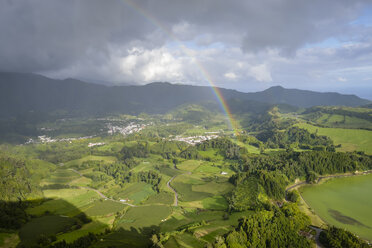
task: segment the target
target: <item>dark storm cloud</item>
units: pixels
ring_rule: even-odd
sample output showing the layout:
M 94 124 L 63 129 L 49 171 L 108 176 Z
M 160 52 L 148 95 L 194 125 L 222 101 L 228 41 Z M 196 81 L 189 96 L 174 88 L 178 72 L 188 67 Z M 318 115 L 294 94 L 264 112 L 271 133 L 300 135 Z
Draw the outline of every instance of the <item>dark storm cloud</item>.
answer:
M 61 1 L 49 0 L 29 0 L 17 1 L 0 1 L 0 31 L 1 35 L 0 42 L 0 66 L 1 70 L 32 71 L 45 70 L 61 68 L 87 56 L 102 58 L 109 56 L 107 46 L 109 42 L 118 42 L 127 43 L 135 39 L 145 39 L 144 35 L 152 30 L 148 23 L 140 21 L 133 11 L 119 1 L 103 1 L 99 0 L 79 1 L 65 0 Z
M 351 33 L 349 22 L 357 18 L 358 13 L 367 1 L 351 0 L 274 0 L 252 1 L 200 0 L 133 0 L 133 3 L 124 0 L 5 0 L 0 2 L 0 71 L 16 71 L 39 72 L 73 70 L 76 76 L 80 71 L 86 74 L 97 72 L 96 68 L 100 68 L 108 74 L 119 69 L 111 69 L 106 67 L 117 67 L 115 58 L 128 56 L 129 50 L 139 47 L 150 50 L 162 47 L 171 38 L 158 26 L 159 22 L 183 41 L 193 41 L 204 46 L 218 42 L 242 49 L 245 53 L 255 53 L 275 48 L 282 54 L 294 54 L 297 49 L 307 44 L 321 41 L 328 38 Z

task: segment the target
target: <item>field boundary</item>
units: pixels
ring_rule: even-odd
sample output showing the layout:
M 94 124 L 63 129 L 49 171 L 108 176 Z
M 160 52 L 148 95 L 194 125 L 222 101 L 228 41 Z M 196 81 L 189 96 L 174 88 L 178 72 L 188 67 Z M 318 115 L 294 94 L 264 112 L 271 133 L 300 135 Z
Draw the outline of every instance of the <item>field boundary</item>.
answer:
M 287 197 L 287 192 L 293 189 L 299 188 L 300 187 L 304 185 L 314 185 L 319 184 L 322 180 L 326 179 L 335 178 L 350 177 L 354 176 L 367 175 L 372 173 L 372 170 L 366 170 L 368 171 L 359 172 L 347 173 L 341 174 L 337 174 L 322 176 L 318 177 L 318 178 L 315 184 L 309 183 L 306 181 L 301 181 L 296 183 L 289 186 L 285 189 L 285 197 Z

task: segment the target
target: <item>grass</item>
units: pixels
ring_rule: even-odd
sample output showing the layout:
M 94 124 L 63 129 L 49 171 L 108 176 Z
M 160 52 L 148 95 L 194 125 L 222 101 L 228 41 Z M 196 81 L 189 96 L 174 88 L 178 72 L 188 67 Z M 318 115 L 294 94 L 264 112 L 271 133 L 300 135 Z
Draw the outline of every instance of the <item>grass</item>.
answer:
M 312 118 L 308 116 L 305 115 L 305 118 L 310 120 L 315 123 L 329 127 L 342 128 L 365 128 L 370 129 L 372 128 L 372 124 L 370 121 L 356 117 L 350 116 L 346 116 L 342 115 L 334 114 L 323 113 L 319 118 Z
M 152 185 L 142 182 L 138 182 L 140 183 L 129 183 L 128 186 L 123 189 L 119 189 L 119 190 L 115 195 L 116 198 L 125 199 L 127 198 L 131 200 L 133 204 L 137 204 L 146 199 L 150 196 L 155 194 L 155 192 L 152 188 Z
M 192 190 L 196 191 L 209 193 L 213 194 L 218 195 L 224 194 L 232 190 L 234 187 L 231 183 L 227 182 L 218 182 L 213 181 L 202 184 L 196 185 L 192 185 Z
M 233 140 L 233 142 L 234 142 L 240 146 L 243 147 L 245 147 L 249 153 L 260 154 L 260 149 L 257 147 L 252 145 L 246 144 L 238 140 Z
M 210 149 L 208 149 L 204 151 L 198 151 L 201 156 L 205 158 L 209 158 L 212 161 L 220 161 L 224 160 L 224 157 L 223 157 L 218 149 L 208 148 Z
M 76 221 L 72 218 L 53 215 L 51 216 L 44 216 L 37 218 L 33 219 L 27 223 L 20 229 L 19 234 L 22 244 L 23 242 L 26 246 L 28 245 L 35 244 L 39 238 L 42 234 L 46 236 L 55 235 L 61 232 L 64 232 L 70 229 L 74 225 Z
M 100 233 L 104 232 L 105 228 L 107 228 L 107 225 L 97 221 L 94 221 L 84 225 L 83 227 L 77 230 L 75 230 L 71 232 L 64 233 L 57 236 L 57 241 L 61 241 L 64 240 L 69 243 L 70 242 L 72 242 L 78 238 L 88 234 L 89 233 Z
M 160 205 L 152 205 L 148 206 L 141 206 L 129 208 L 125 215 L 118 220 L 117 225 L 118 229 L 121 227 L 125 229 L 137 228 L 137 229 L 146 227 L 150 227 L 156 225 L 158 225 L 172 213 L 172 208 L 168 206 Z
M 160 192 L 160 193 L 153 195 L 152 195 L 143 203 L 146 204 L 162 204 L 169 205 L 173 204 L 174 200 L 174 194 L 169 192 Z
M 179 194 L 179 199 L 184 202 L 193 202 L 194 207 L 202 207 L 204 204 L 201 202 L 195 202 L 197 201 L 201 201 L 208 197 L 212 197 L 215 195 L 222 195 L 232 190 L 233 185 L 227 182 L 225 178 L 220 178 L 220 180 L 216 181 L 215 177 L 208 177 L 202 174 L 194 174 L 190 175 L 188 174 L 184 174 L 178 176 L 173 180 L 171 184 Z M 187 204 L 188 207 L 193 205 Z
M 370 210 L 372 209 L 372 198 L 369 197 L 372 186 L 372 174 L 367 175 L 332 179 L 318 185 L 301 187 L 300 191 L 303 197 L 308 204 L 322 219 L 328 223 L 348 230 L 355 233 L 361 237 L 372 241 L 372 214 Z
M 3 248 L 12 247 L 16 247 L 20 240 L 19 241 L 19 237 L 17 233 L 0 233 L 0 247 L 5 247 Z
M 312 225 L 319 227 L 324 228 L 326 227 L 326 223 L 317 215 L 316 214 L 303 199 L 302 197 L 301 197 L 298 205 L 299 209 L 309 217 Z
M 182 174 L 183 172 L 179 170 L 173 169 L 175 168 L 165 167 L 160 167 L 159 169 L 160 173 L 161 173 L 170 177 L 171 177 Z
M 207 198 L 206 198 L 202 200 L 203 208 L 207 209 L 216 210 L 224 210 L 228 208 L 228 203 L 226 199 L 224 197 L 220 196 L 215 196 Z
M 38 206 L 31 208 L 27 209 L 27 213 L 34 215 L 41 215 L 47 211 L 57 214 L 72 216 L 74 216 L 80 212 L 80 210 L 100 198 L 96 192 L 90 190 L 84 189 L 61 189 L 57 190 L 45 190 L 43 195 L 47 198 L 52 199 L 45 202 Z
M 106 236 L 101 240 L 97 243 L 92 246 L 94 248 L 98 248 L 121 247 L 131 247 L 135 248 L 150 247 L 151 243 L 149 235 L 145 234 L 135 229 L 128 230 L 120 229 Z
M 81 165 L 83 162 L 88 161 L 103 161 L 106 163 L 115 163 L 117 160 L 117 158 L 113 156 L 99 156 L 89 155 L 82 158 L 70 161 L 64 164 L 68 167 L 76 165 Z
M 177 245 L 176 247 L 194 248 L 201 248 L 205 247 L 205 243 L 198 239 L 196 237 L 189 233 L 185 232 L 174 237 L 175 240 Z M 165 243 L 165 247 L 171 247 L 175 244 L 173 242 L 170 244 Z
M 203 162 L 198 168 L 194 170 L 195 173 L 199 173 L 216 174 L 221 174 L 221 172 L 227 172 L 229 176 L 230 175 L 234 173 L 228 168 L 221 166 L 217 166 L 210 162 Z
M 187 160 L 177 165 L 177 167 L 179 170 L 186 171 L 193 171 L 200 166 L 201 162 L 202 161 L 196 160 Z
M 176 191 L 177 191 L 179 195 L 179 199 L 182 201 L 196 201 L 201 200 L 205 198 L 213 196 L 211 193 L 194 191 L 192 189 L 192 184 L 180 182 L 179 181 L 175 181 L 173 182 L 172 183 L 172 187 L 174 187 Z
M 75 179 L 79 178 L 80 176 L 74 172 L 66 169 L 58 169 L 52 173 L 48 179 L 44 180 L 45 183 L 50 184 L 65 184 L 70 182 Z
M 123 147 L 123 143 L 121 142 L 111 142 L 108 144 L 106 144 L 102 146 L 97 146 L 95 149 L 98 151 L 102 152 L 106 152 L 119 153 Z
M 214 242 L 216 235 L 222 235 L 230 231 L 232 231 L 242 217 L 251 215 L 253 211 L 235 212 L 229 215 L 225 211 L 205 210 L 200 211 L 198 210 L 193 210 L 189 212 L 180 212 L 173 214 L 171 218 L 160 225 L 161 229 L 159 229 L 163 232 L 179 229 L 192 223 L 199 222 L 203 220 L 206 222 L 206 225 L 194 229 L 193 239 L 183 238 L 186 237 L 182 235 L 177 235 L 165 243 L 165 247 L 198 247 L 199 244 L 203 244 L 203 241 Z M 227 214 L 227 218 L 223 217 Z
M 70 182 L 69 181 L 69 185 L 74 186 L 88 186 L 92 183 L 92 179 L 85 177 L 80 177 L 76 179 L 75 179 Z
M 317 133 L 318 135 L 322 135 L 330 137 L 334 142 L 335 145 L 341 144 L 341 148 L 337 148 L 337 150 L 345 152 L 350 151 L 363 151 L 368 154 L 372 154 L 372 131 L 357 129 L 330 128 L 323 128 L 315 126 L 305 123 L 299 123 L 295 126 L 306 129 L 312 133 Z
M 118 202 L 116 202 L 109 200 L 105 200 L 101 199 L 99 200 L 94 202 L 91 207 L 84 211 L 87 215 L 94 216 L 99 216 L 104 215 L 113 214 L 124 209 L 125 207 L 125 205 Z

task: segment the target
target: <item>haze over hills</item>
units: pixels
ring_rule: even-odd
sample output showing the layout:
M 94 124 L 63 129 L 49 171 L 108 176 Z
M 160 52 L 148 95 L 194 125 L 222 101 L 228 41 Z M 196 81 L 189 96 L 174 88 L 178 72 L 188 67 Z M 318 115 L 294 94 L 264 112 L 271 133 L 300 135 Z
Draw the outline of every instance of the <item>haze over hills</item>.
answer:
M 41 112 L 58 111 L 56 110 L 73 111 L 91 114 L 110 113 L 108 112 L 135 114 L 143 112 L 150 113 L 164 113 L 180 105 L 189 103 L 216 102 L 217 98 L 210 87 L 185 85 L 178 85 L 167 83 L 153 83 L 142 86 L 107 86 L 85 82 L 73 79 L 57 80 L 34 74 L 2 72 L 0 76 L 0 117 L 9 117 L 31 111 Z M 222 95 L 227 101 L 238 100 L 243 101 L 242 104 L 250 104 L 254 101 L 269 104 L 286 104 L 298 107 L 309 107 L 319 105 L 332 105 L 355 106 L 370 104 L 371 102 L 353 95 L 345 95 L 337 93 L 322 93 L 304 90 L 292 89 L 286 89 L 280 86 L 275 86 L 261 92 L 245 93 L 234 90 L 222 88 L 219 89 Z

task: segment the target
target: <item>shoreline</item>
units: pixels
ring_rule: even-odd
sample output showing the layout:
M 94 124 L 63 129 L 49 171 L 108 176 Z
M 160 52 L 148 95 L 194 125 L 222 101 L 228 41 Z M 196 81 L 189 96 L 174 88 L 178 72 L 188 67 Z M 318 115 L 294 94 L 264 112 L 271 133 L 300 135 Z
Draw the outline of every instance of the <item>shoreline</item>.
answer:
M 285 190 L 285 196 L 287 196 L 287 192 L 291 190 L 296 189 L 305 185 L 317 185 L 327 181 L 330 179 L 335 178 L 349 177 L 356 176 L 367 175 L 372 173 L 372 170 L 368 170 L 366 171 L 359 172 L 359 171 L 354 172 L 350 172 L 341 174 L 333 174 L 329 175 L 319 176 L 315 183 L 309 183 L 305 181 L 300 181 L 291 185 L 288 186 Z
M 287 187 L 285 191 L 287 197 L 287 192 L 295 189 L 298 190 L 298 191 L 300 198 L 299 206 L 301 211 L 307 215 L 310 219 L 314 226 L 313 220 L 318 222 L 316 219 L 320 220 L 320 225 L 314 225 L 316 226 L 323 229 L 327 229 L 327 226 L 331 225 L 320 216 L 315 210 L 316 209 L 311 208 L 307 201 L 304 199 L 300 190 L 303 186 L 314 186 L 319 185 L 326 182 L 331 179 L 336 178 L 343 178 L 356 176 L 360 176 L 372 174 L 372 170 L 369 170 L 365 171 L 351 173 L 337 174 L 323 176 L 319 177 L 315 184 L 309 183 L 305 181 L 300 181 L 291 185 Z M 368 243 L 372 242 L 371 241 L 371 240 L 357 236 Z M 353 233 L 356 235 L 358 234 Z

